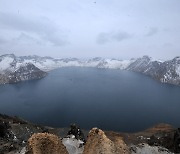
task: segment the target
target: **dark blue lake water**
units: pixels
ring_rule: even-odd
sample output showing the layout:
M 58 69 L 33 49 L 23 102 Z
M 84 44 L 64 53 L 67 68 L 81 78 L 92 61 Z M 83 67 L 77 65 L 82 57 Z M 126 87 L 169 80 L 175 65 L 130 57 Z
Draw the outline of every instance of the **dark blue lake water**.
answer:
M 48 76 L 40 80 L 29 81 L 16 84 L 6 85 L 0 85 L 0 113 L 4 113 L 10 115 L 16 115 L 36 123 L 56 127 L 67 127 L 72 123 L 77 123 L 82 128 L 89 129 L 95 126 L 107 130 L 132 132 L 142 130 L 158 123 L 168 123 L 177 127 L 180 126 L 180 87 L 166 84 L 160 83 L 146 76 L 137 73 L 125 71 L 106 69 L 86 68 L 71 67 L 67 68 L 61 68 L 50 72 Z

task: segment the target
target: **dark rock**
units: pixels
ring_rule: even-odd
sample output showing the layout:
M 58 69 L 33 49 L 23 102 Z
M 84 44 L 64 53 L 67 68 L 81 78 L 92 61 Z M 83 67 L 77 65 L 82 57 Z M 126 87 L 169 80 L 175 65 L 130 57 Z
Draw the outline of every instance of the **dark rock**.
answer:
M 180 153 L 180 128 L 179 128 L 175 131 L 174 136 L 174 150 L 176 153 Z
M 9 124 L 3 121 L 0 121 L 0 138 L 5 138 L 9 132 L 8 133 L 8 128 L 11 126 L 7 125 Z
M 70 126 L 70 130 L 68 131 L 68 135 L 74 135 L 76 139 L 79 139 L 83 141 L 84 142 L 85 142 L 85 138 L 83 133 L 79 127 L 75 124 L 71 124 Z
M 42 133 L 49 133 L 49 130 L 45 128 L 42 130 Z
M 157 133 L 151 136 L 149 141 L 148 142 L 149 145 L 154 146 L 161 146 L 166 148 L 170 150 L 171 152 L 180 153 L 180 128 L 177 129 L 177 130 L 170 132 L 168 132 L 164 133 L 166 132 Z

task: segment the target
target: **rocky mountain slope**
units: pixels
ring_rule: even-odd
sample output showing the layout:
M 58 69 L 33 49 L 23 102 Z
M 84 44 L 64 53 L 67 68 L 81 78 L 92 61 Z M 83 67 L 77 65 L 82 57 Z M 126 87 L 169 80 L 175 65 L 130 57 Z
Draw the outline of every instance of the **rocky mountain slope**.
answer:
M 135 133 L 124 133 L 108 131 L 103 131 L 97 128 L 94 128 L 89 131 L 82 130 L 74 125 L 71 129 L 65 128 L 53 128 L 45 126 L 36 125 L 29 122 L 16 117 L 12 117 L 5 115 L 0 114 L 0 154 L 44 154 L 46 149 L 46 154 L 50 153 L 59 154 L 63 151 L 63 153 L 76 154 L 115 154 L 122 154 L 120 153 L 129 154 L 146 154 L 163 154 L 180 153 L 180 129 L 176 129 L 171 126 L 167 124 L 160 124 L 141 132 Z
M 24 65 L 20 65 L 19 68 L 14 71 L 8 75 L 9 79 L 9 83 L 14 83 L 27 80 L 39 79 L 46 76 L 47 73 L 42 71 L 38 68 L 32 64 L 31 63 L 27 63 Z
M 4 55 L 0 57 L 0 84 L 10 83 L 14 83 L 27 80 L 39 79 L 46 76 L 47 74 L 47 73 L 41 70 L 31 63 L 25 63 L 27 62 L 22 63 L 18 62 L 18 58 L 17 58 L 13 55 Z
M 73 58 L 55 59 L 50 57 L 30 56 L 24 56 L 18 57 L 12 54 L 6 54 L 8 55 L 4 55 L 0 56 L 0 82 L 3 83 L 8 83 L 9 80 L 5 74 L 15 72 L 15 70 L 21 66 L 25 66 L 25 64 L 34 65 L 34 70 L 36 68 L 35 67 L 41 69 L 36 71 L 41 73 L 36 73 L 38 78 L 45 76 L 45 72 L 47 72 L 57 68 L 64 67 L 76 66 L 79 67 L 92 67 L 101 68 L 114 69 L 127 70 L 141 73 L 151 77 L 163 83 L 168 83 L 178 85 L 180 85 L 180 57 L 177 57 L 171 60 L 165 61 L 154 60 L 150 57 L 146 56 L 141 57 L 141 58 L 126 60 L 112 59 L 96 58 L 84 60 L 76 59 L 78 58 Z M 31 75 L 34 77 L 35 79 L 35 75 Z M 29 79 L 24 76 L 23 80 L 24 78 Z
M 151 60 L 151 58 L 147 56 L 143 56 L 145 57 L 139 58 L 130 64 L 126 69 L 129 70 L 142 73 L 151 77 L 164 83 L 168 83 L 178 85 L 180 85 L 180 57 L 177 57 L 171 60 L 165 61 L 163 62 L 159 61 L 155 61 Z

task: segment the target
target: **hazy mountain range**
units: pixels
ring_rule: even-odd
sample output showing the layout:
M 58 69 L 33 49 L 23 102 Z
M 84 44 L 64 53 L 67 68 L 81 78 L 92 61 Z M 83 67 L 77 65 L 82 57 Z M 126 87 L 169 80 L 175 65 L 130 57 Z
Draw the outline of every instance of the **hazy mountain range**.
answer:
M 174 59 L 165 61 L 156 60 L 148 56 L 144 56 L 140 58 L 127 60 L 112 59 L 100 58 L 95 58 L 84 60 L 79 59 L 75 58 L 71 58 L 57 59 L 49 57 L 31 56 L 22 56 L 18 57 L 13 54 L 8 54 L 0 56 L 0 83 L 2 84 L 9 83 L 13 83 L 26 80 L 38 79 L 46 76 L 48 71 L 62 67 L 68 67 L 72 66 L 81 67 L 94 67 L 99 68 L 114 69 L 127 70 L 141 73 L 151 77 L 159 81 L 164 83 L 168 83 L 178 85 L 180 85 L 180 57 L 175 57 Z

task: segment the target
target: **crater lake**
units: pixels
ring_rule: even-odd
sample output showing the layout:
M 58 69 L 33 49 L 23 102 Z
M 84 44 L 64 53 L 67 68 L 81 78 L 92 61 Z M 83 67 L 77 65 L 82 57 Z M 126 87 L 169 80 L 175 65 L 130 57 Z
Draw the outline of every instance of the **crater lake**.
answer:
M 135 72 L 126 71 L 111 69 L 85 68 L 86 67 L 63 67 L 49 72 L 48 76 L 42 79 L 23 82 L 12 84 L 0 85 L 0 113 L 15 116 L 15 115 L 35 123 L 55 127 L 68 127 L 71 123 L 75 123 L 84 129 L 90 129 L 93 127 L 98 127 L 104 130 L 108 130 L 130 132 L 136 132 L 147 128 L 159 123 L 169 123 L 176 127 L 180 127 L 180 87 L 161 83 L 146 76 Z

